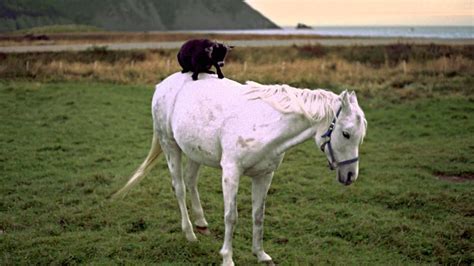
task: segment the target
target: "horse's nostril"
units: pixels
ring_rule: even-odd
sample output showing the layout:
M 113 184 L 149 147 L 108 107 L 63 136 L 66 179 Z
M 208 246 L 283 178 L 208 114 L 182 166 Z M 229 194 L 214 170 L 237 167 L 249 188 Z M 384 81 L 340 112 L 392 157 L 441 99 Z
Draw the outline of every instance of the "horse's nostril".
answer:
M 347 173 L 347 177 L 345 181 L 346 182 L 342 182 L 346 185 L 350 185 L 353 181 L 352 178 L 354 174 L 352 173 L 354 172 L 349 172 Z
M 351 180 L 352 176 L 353 176 L 353 172 L 348 172 L 347 179 L 348 181 Z

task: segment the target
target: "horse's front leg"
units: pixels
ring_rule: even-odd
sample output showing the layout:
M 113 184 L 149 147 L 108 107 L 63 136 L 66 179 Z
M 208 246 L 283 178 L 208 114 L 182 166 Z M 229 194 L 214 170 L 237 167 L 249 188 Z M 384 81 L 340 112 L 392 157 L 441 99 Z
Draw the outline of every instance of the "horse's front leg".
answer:
M 252 177 L 252 207 L 253 229 L 253 233 L 252 250 L 253 254 L 257 256 L 259 262 L 267 262 L 267 264 L 272 262 L 272 258 L 268 254 L 264 252 L 263 247 L 263 227 L 265 207 L 265 201 L 273 176 L 273 172 L 264 176 Z
M 237 196 L 239 181 L 241 173 L 239 168 L 236 163 L 221 162 L 222 169 L 223 173 L 222 179 L 222 183 L 224 202 L 224 213 L 225 229 L 224 242 L 220 252 L 223 258 L 223 265 L 234 265 L 232 258 L 233 253 L 232 248 L 232 239 L 233 235 L 234 227 L 237 221 L 238 212 L 237 211 Z
M 181 170 L 181 151 L 179 147 L 175 144 L 171 144 L 169 145 L 163 145 L 168 165 L 172 178 L 172 182 L 180 210 L 182 219 L 181 220 L 181 225 L 182 229 L 185 234 L 188 241 L 198 241 L 193 231 L 192 225 L 190 221 L 186 205 L 186 189 L 184 181 Z
M 198 189 L 197 190 L 198 175 L 200 164 L 188 158 L 186 165 L 185 175 L 185 179 L 190 195 L 192 211 L 195 219 L 194 223 L 198 232 L 207 235 L 211 234 L 208 228 L 208 224 L 204 216 L 204 214 L 200 200 Z

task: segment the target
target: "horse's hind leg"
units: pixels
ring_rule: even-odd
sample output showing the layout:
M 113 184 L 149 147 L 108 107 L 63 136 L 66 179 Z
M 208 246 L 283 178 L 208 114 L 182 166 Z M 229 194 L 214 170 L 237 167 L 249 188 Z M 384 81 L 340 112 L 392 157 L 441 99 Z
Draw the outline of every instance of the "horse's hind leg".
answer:
M 193 231 L 192 225 L 190 221 L 186 205 L 186 189 L 184 181 L 181 170 L 181 151 L 179 147 L 174 143 L 174 144 L 163 145 L 163 149 L 165 153 L 168 165 L 173 181 L 173 185 L 179 206 L 181 214 L 182 219 L 181 224 L 182 229 L 186 236 L 189 241 L 196 241 L 197 239 Z
M 253 228 L 253 232 L 252 251 L 257 257 L 259 262 L 264 262 L 271 263 L 272 259 L 268 254 L 264 252 L 263 247 L 263 226 L 265 207 L 265 200 L 273 177 L 273 173 L 262 176 L 252 178 L 252 208 Z
M 223 265 L 234 265 L 232 258 L 233 253 L 232 242 L 234 227 L 237 221 L 238 212 L 237 209 L 237 194 L 239 182 L 241 171 L 235 162 L 226 162 L 225 159 L 221 163 L 222 170 L 223 174 L 222 179 L 222 183 L 224 202 L 224 216 L 225 226 L 224 243 L 220 251 L 223 258 Z
M 209 235 L 210 233 L 208 229 L 208 224 L 204 216 L 204 213 L 201 204 L 198 189 L 197 190 L 198 175 L 200 164 L 188 158 L 186 165 L 185 176 L 185 180 L 187 183 L 187 187 L 190 194 L 192 210 L 195 219 L 195 223 L 197 231 L 202 234 Z

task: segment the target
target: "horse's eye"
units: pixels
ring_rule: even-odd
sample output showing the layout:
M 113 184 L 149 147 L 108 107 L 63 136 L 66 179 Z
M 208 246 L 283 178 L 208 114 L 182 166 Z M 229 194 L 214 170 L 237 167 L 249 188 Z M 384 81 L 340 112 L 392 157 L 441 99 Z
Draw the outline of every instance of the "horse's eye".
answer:
M 350 134 L 348 132 L 344 131 L 342 132 L 343 136 L 347 139 L 350 139 Z

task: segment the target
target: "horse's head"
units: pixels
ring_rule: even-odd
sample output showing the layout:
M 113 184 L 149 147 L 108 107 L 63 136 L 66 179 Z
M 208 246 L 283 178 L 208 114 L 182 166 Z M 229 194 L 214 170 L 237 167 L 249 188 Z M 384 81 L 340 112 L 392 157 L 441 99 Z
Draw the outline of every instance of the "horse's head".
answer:
M 357 179 L 359 170 L 359 146 L 362 142 L 366 132 L 367 124 L 363 111 L 359 106 L 355 93 L 344 91 L 339 96 L 341 106 L 338 111 L 330 126 L 326 128 L 319 130 L 315 137 L 317 144 L 326 155 L 328 160 L 330 169 L 337 171 L 337 178 L 339 182 L 345 185 L 349 185 Z

